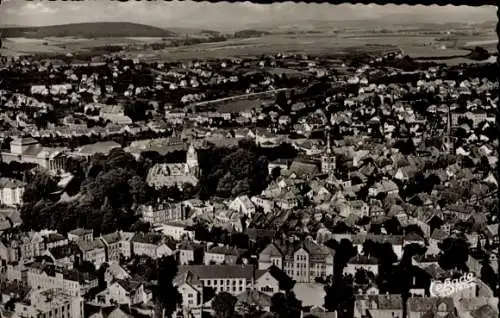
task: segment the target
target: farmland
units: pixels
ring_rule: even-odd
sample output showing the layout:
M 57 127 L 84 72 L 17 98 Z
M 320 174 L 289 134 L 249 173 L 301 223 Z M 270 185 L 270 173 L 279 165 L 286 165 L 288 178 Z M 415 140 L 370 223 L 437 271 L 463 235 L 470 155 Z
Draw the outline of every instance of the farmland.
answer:
M 287 53 L 296 53 L 317 56 L 324 56 L 341 57 L 347 54 L 362 53 L 382 54 L 388 51 L 399 49 L 414 58 L 437 57 L 445 57 L 456 58 L 467 55 L 473 47 L 479 45 L 484 47 L 492 53 L 496 51 L 496 35 L 486 30 L 477 31 L 478 36 L 465 32 L 450 33 L 439 30 L 434 32 L 424 29 L 407 29 L 395 31 L 380 31 L 357 29 L 344 29 L 338 32 L 328 28 L 307 32 L 300 32 L 277 30 L 272 30 L 259 37 L 242 39 L 229 36 L 225 41 L 204 43 L 188 45 L 171 45 L 172 41 L 181 40 L 187 35 L 186 30 L 178 34 L 171 32 L 166 32 L 164 37 L 148 36 L 142 26 L 140 36 L 83 38 L 81 37 L 5 38 L 4 46 L 0 51 L 2 55 L 12 55 L 41 53 L 46 54 L 60 54 L 84 52 L 91 52 L 105 46 L 116 46 L 122 55 L 130 57 L 141 55 L 168 62 L 182 60 L 223 58 L 241 56 L 257 56 L 266 54 Z M 153 43 L 163 45 L 158 49 L 144 46 Z M 190 38 L 196 38 L 193 34 L 201 34 L 198 30 L 191 33 Z M 43 35 L 47 31 L 38 32 Z

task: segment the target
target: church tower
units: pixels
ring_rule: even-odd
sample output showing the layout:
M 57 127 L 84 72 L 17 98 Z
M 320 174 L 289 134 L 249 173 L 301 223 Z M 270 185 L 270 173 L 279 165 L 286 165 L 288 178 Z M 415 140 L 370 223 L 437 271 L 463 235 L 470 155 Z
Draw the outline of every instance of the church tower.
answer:
M 199 177 L 199 172 L 200 174 L 199 168 L 198 155 L 196 150 L 193 144 L 190 144 L 190 145 L 187 152 L 186 159 L 186 166 L 189 173 L 190 174 L 196 177 Z
M 454 150 L 454 143 L 453 139 L 451 135 L 451 128 L 452 122 L 451 109 L 449 105 L 448 107 L 447 126 L 447 130 L 445 135 L 444 135 L 442 140 L 443 144 L 443 150 L 448 153 L 452 153 Z
M 332 151 L 331 147 L 330 136 L 330 128 L 328 125 L 325 130 L 325 132 L 327 140 L 326 148 L 324 153 L 321 158 L 321 172 L 327 174 L 331 174 L 335 171 L 336 167 L 336 160 L 335 156 Z

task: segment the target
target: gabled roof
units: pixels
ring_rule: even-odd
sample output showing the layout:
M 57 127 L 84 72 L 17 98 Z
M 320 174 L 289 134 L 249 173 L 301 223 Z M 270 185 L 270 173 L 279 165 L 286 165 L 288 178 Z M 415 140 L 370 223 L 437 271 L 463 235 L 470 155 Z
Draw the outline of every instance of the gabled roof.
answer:
M 278 266 L 273 265 L 271 266 L 265 270 L 257 270 L 255 274 L 255 278 L 258 279 L 264 275 L 266 273 L 268 273 L 279 282 L 280 289 L 284 289 L 288 290 L 292 289 L 295 284 L 295 281 L 282 270 L 277 267 Z

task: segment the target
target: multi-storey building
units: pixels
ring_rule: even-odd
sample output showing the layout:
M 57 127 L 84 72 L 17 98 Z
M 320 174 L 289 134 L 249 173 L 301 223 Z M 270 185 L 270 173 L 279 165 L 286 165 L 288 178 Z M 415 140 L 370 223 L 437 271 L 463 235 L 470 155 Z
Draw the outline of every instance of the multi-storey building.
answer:
M 288 275 L 298 282 L 313 282 L 316 277 L 326 277 L 333 274 L 333 268 L 334 250 L 316 243 L 310 239 L 299 242 L 291 240 L 286 242 L 274 242 L 269 244 L 259 255 L 259 269 L 266 269 L 273 265 L 283 270 Z
M 25 183 L 21 181 L 15 179 L 5 178 L 1 177 L 0 180 L 0 204 L 8 206 L 18 206 L 22 205 L 22 199 L 25 187 Z
M 142 206 L 139 208 L 139 212 L 142 216 L 143 220 L 151 224 L 162 224 L 171 221 L 177 221 L 181 220 L 185 218 L 184 213 L 183 207 L 181 203 L 164 203 L 157 206 Z
M 47 317 L 58 318 L 77 318 L 84 317 L 83 308 L 83 301 L 68 294 L 64 291 L 59 289 L 50 289 L 46 290 L 32 290 L 22 302 L 16 302 L 14 312 L 16 317 L 25 318 Z
M 106 255 L 106 262 L 116 261 L 120 261 L 120 256 L 125 256 L 123 257 L 129 258 L 131 253 L 131 240 L 134 234 L 126 232 L 120 231 L 100 236 L 100 239 L 104 244 Z

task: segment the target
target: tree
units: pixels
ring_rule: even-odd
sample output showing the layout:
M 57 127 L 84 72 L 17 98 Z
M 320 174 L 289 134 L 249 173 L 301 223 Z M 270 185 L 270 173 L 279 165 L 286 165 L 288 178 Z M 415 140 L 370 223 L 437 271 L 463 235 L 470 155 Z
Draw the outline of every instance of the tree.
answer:
M 275 103 L 282 108 L 285 112 L 288 111 L 288 100 L 285 92 L 284 91 L 280 91 L 277 95 Z
M 338 276 L 333 278 L 333 283 L 329 286 L 325 287 L 326 294 L 324 300 L 324 306 L 327 310 L 331 312 L 336 311 L 339 318 L 353 317 L 354 313 L 354 303 L 355 299 L 354 290 L 352 284 L 347 277 Z
M 177 274 L 177 262 L 173 256 L 165 256 L 158 260 L 158 283 L 159 287 L 158 294 L 156 295 L 161 305 L 162 310 L 164 311 L 167 317 L 172 317 L 172 315 L 176 309 L 178 304 L 182 303 L 182 297 L 175 286 L 173 285 L 173 281 Z
M 301 315 L 302 305 L 300 301 L 296 297 L 294 293 L 290 291 L 285 292 L 287 293 L 277 293 L 272 296 L 271 301 L 271 309 L 270 307 L 271 312 L 275 314 L 279 318 L 299 318 Z
M 42 199 L 46 199 L 52 192 L 56 191 L 58 182 L 57 178 L 51 176 L 47 173 L 42 171 L 37 171 L 37 173 L 29 180 L 27 185 L 23 194 L 23 202 L 28 203 L 35 203 Z
M 212 307 L 216 314 L 216 317 L 221 318 L 231 318 L 235 311 L 235 306 L 237 302 L 237 298 L 230 294 L 226 292 L 221 292 L 214 297 L 212 301 Z
M 481 280 L 485 282 L 492 290 L 495 294 L 496 295 L 498 291 L 497 289 L 498 279 L 498 274 L 496 274 L 491 265 L 488 259 L 485 259 L 482 263 L 482 265 L 480 275 Z
M 468 267 L 466 264 L 468 260 L 469 254 L 469 244 L 465 239 L 461 238 L 453 238 L 449 237 L 445 239 L 444 238 L 443 242 L 438 244 L 438 246 L 442 251 L 438 262 L 441 267 L 446 270 L 455 269 L 463 271 L 467 271 Z

